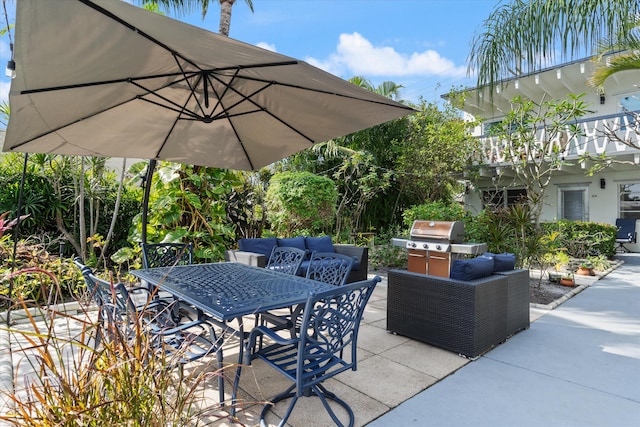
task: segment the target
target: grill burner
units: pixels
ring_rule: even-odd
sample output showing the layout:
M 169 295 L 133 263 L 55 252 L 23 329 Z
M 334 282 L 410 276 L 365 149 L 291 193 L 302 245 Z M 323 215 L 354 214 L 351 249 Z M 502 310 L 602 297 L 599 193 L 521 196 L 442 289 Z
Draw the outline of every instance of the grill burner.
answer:
M 460 258 L 465 254 L 476 254 L 486 251 L 487 245 L 483 243 L 462 243 L 464 239 L 464 223 L 460 221 L 441 221 L 415 220 L 410 231 L 410 239 L 392 238 L 392 245 L 403 247 L 409 250 L 408 271 L 445 277 L 449 277 L 451 264 L 454 259 Z

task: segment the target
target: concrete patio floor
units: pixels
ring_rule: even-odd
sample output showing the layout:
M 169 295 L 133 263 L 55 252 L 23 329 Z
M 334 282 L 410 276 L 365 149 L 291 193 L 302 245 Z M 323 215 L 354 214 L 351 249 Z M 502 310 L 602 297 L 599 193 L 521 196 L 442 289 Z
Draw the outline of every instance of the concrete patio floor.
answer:
M 326 382 L 325 386 L 347 402 L 355 412 L 355 426 L 364 426 L 466 365 L 473 362 L 454 353 L 404 337 L 386 332 L 386 309 L 387 285 L 385 275 L 383 281 L 379 283 L 367 306 L 361 325 L 358 341 L 358 371 L 347 371 Z M 266 401 L 285 389 L 291 382 L 257 360 L 252 365 L 243 368 L 237 408 L 237 422 L 249 426 L 259 425 L 259 415 Z M 14 351 L 26 342 L 17 334 L 0 331 L 0 389 L 10 390 L 14 379 L 22 380 L 29 375 L 30 364 L 26 363 L 25 354 Z M 317 398 L 301 398 L 286 425 L 294 427 L 311 427 L 333 425 L 332 421 Z M 232 378 L 237 360 L 237 341 L 229 340 L 225 346 L 225 362 L 231 366 L 224 372 Z M 237 425 L 231 422 L 225 409 L 216 409 L 210 417 L 211 425 L 219 427 Z M 217 403 L 217 381 L 212 378 L 204 405 L 211 407 Z M 191 363 L 187 370 L 213 370 L 214 358 Z M 548 310 L 531 307 L 531 321 L 535 320 Z M 274 412 L 279 416 L 287 407 L 286 401 L 277 405 Z M 271 413 L 268 419 L 270 425 L 277 425 L 279 419 Z M 225 390 L 227 399 L 230 399 L 231 384 L 227 383 Z M 14 329 L 28 328 L 28 324 L 17 324 Z M 247 325 L 253 325 L 253 319 L 247 319 Z M 5 401 L 5 408 L 0 407 L 1 412 L 7 410 Z M 20 394 L 18 384 L 15 394 Z

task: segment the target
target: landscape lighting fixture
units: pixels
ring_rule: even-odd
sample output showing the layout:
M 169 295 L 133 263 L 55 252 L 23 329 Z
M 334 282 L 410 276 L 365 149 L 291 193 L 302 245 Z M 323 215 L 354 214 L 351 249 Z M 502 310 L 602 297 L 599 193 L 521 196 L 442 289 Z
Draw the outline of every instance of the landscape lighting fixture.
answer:
M 12 79 L 16 77 L 16 73 L 15 69 L 16 65 L 14 60 L 10 59 L 7 64 L 5 74 L 6 72 L 6 76 Z

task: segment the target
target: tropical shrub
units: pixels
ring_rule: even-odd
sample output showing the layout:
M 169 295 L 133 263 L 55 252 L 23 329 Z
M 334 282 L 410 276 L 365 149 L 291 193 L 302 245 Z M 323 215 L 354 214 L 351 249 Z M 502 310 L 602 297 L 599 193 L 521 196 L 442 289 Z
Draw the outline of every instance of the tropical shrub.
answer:
M 612 257 L 615 253 L 615 242 L 617 229 L 614 225 L 601 223 L 564 220 L 560 220 L 556 222 L 542 223 L 542 228 L 548 232 L 553 231 L 557 231 L 560 235 L 560 245 L 565 248 L 568 255 L 574 258 L 578 258 L 582 259 L 602 255 L 606 257 Z
M 455 202 L 447 203 L 440 201 L 434 201 L 414 206 L 404 211 L 403 216 L 403 221 L 406 227 L 410 228 L 414 220 L 452 221 L 459 221 L 464 219 L 466 215 L 463 207 Z
M 155 175 L 148 209 L 147 242 L 194 242 L 194 257 L 201 260 L 217 261 L 223 259 L 224 250 L 235 242 L 235 232 L 227 220 L 226 201 L 235 186 L 241 185 L 237 172 L 221 169 L 162 162 Z M 141 214 L 134 217 L 134 224 L 128 237 L 132 246 L 137 246 L 141 240 Z M 127 259 L 122 253 L 139 254 L 139 251 L 123 248 L 111 257 L 120 261 Z
M 271 225 L 272 231 L 277 235 L 283 237 L 304 234 L 312 235 L 325 234 L 329 231 L 333 223 L 338 195 L 334 182 L 328 178 L 307 172 L 283 172 L 276 174 L 272 177 L 266 195 L 267 216 Z

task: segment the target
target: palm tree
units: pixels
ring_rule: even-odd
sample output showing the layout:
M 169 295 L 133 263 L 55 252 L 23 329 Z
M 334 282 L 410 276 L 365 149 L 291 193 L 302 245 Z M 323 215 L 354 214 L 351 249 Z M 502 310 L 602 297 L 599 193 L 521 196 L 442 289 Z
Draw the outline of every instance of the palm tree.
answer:
M 640 18 L 636 18 L 630 28 L 625 40 L 614 40 L 603 43 L 600 49 L 600 53 L 596 59 L 599 63 L 590 80 L 590 84 L 598 89 L 602 88 L 607 78 L 614 74 L 622 71 L 635 70 L 640 70 Z
M 640 2 L 636 0 L 510 0 L 509 2 L 500 4 L 483 23 L 482 31 L 475 34 L 468 59 L 469 65 L 468 73 L 477 72 L 477 87 L 487 86 L 492 90 L 500 80 L 526 73 L 532 73 L 558 60 L 579 55 L 586 56 L 592 55 L 597 51 L 609 51 L 615 47 L 626 49 L 633 40 L 630 23 L 637 20 L 640 13 Z
M 142 3 L 160 4 L 170 9 L 172 9 L 177 13 L 189 13 L 193 7 L 198 6 L 201 8 L 203 18 L 207 14 L 209 5 L 209 4 L 215 0 L 137 0 Z M 220 15 L 219 34 L 226 36 L 229 36 L 232 8 L 236 0 L 217 0 L 220 4 Z M 253 13 L 254 10 L 252 0 L 245 0 L 245 2 Z

